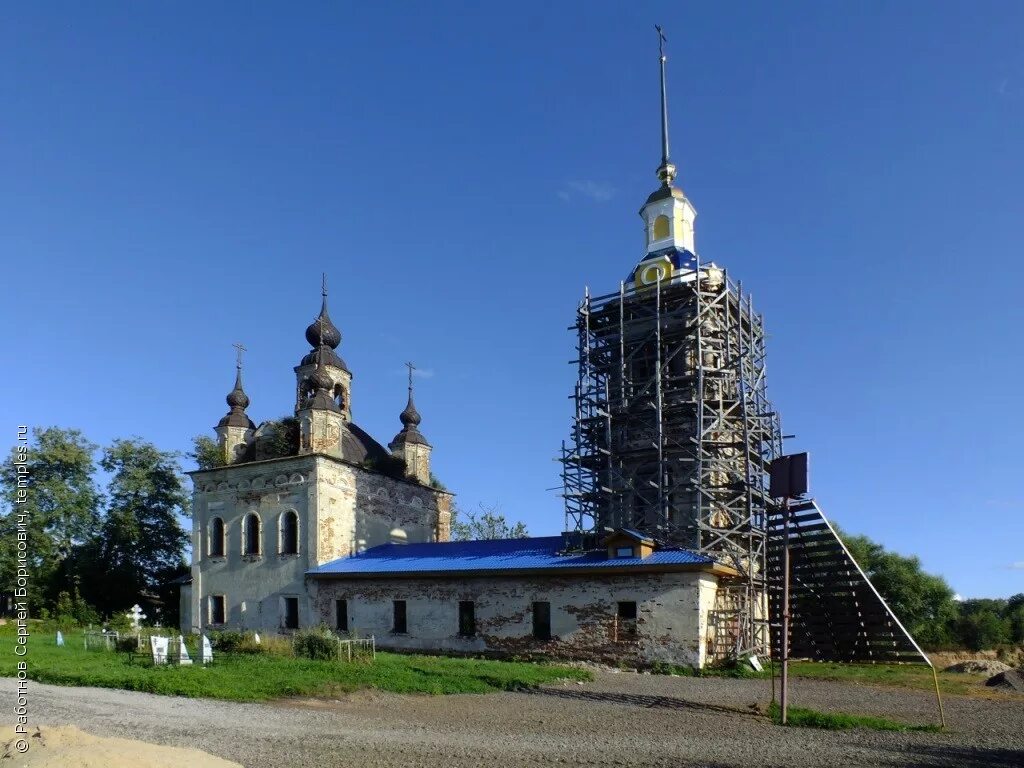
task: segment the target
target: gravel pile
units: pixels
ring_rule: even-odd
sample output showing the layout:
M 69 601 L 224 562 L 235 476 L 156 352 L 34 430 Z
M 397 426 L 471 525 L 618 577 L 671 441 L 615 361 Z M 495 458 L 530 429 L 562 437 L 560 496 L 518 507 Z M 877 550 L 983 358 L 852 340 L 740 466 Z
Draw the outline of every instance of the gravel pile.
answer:
M 322 767 L 411 768 L 418 766 L 525 768 L 540 765 L 665 767 L 780 766 L 795 768 L 850 766 L 1024 766 L 1023 711 L 1021 696 L 990 690 L 990 698 L 945 697 L 948 732 L 827 731 L 775 726 L 757 712 L 771 697 L 771 681 L 624 674 L 596 673 L 593 683 L 552 685 L 532 692 L 445 696 L 411 696 L 368 691 L 333 700 L 296 700 L 266 704 L 237 703 L 167 697 L 105 689 L 65 688 L 30 683 L 29 699 L 32 724 L 73 724 L 96 735 L 130 737 L 149 742 L 197 748 L 252 768 Z M 792 705 L 831 711 L 882 715 L 907 722 L 930 723 L 936 720 L 936 703 L 929 692 L 796 679 L 791 688 Z M 16 682 L 0 678 L 0 695 L 12 701 Z
M 1024 670 L 1007 670 L 999 673 L 993 676 L 986 681 L 986 686 L 1001 688 L 1015 692 L 1024 693 Z
M 944 672 L 963 673 L 973 673 L 978 674 L 993 675 L 1011 670 L 1011 666 L 1000 661 L 983 659 L 977 659 L 975 660 L 970 660 L 951 665 L 943 670 Z

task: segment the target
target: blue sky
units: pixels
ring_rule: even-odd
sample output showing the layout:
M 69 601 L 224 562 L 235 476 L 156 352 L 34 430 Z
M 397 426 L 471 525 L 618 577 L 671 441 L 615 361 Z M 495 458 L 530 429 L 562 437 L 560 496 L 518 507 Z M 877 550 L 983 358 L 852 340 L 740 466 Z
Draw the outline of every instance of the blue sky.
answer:
M 681 184 L 698 209 L 697 247 L 750 289 L 770 331 L 769 389 L 793 448 L 811 451 L 814 495 L 841 525 L 920 559 L 966 597 L 1024 592 L 1024 494 L 1020 482 L 1021 281 L 1024 157 L 1024 5 L 1013 2 L 796 3 L 524 3 L 476 9 L 468 4 L 106 3 L 8 7 L 0 31 L 0 222 L 0 256 L 7 267 L 0 318 L 9 334 L 7 374 L 0 383 L 0 427 L 13 443 L 16 424 L 77 426 L 98 443 L 137 433 L 168 449 L 185 450 L 225 413 L 236 340 L 247 344 L 246 383 L 256 421 L 288 414 L 293 404 L 293 367 L 306 350 L 302 331 L 318 311 L 320 272 L 330 275 L 332 315 L 345 336 L 340 351 L 354 372 L 354 418 L 384 443 L 400 428 L 406 359 L 422 367 L 416 393 L 437 473 L 468 507 L 493 503 L 540 535 L 560 530 L 563 519 L 555 454 L 569 427 L 573 314 L 584 287 L 610 292 L 641 255 L 640 205 L 654 186 L 658 152 L 656 20 L 668 33 L 672 144 Z

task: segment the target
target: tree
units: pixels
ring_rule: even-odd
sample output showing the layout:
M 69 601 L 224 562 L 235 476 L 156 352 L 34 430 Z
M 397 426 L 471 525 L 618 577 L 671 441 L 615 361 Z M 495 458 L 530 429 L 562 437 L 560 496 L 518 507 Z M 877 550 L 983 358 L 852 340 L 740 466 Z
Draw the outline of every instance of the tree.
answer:
M 27 494 L 25 503 L 17 503 L 19 477 L 17 448 L 13 449 L 7 460 L 0 466 L 0 490 L 6 509 L 0 525 L 0 590 L 7 592 L 13 589 L 16 572 L 16 546 L 17 513 L 26 512 L 29 516 L 27 544 L 35 588 L 29 595 L 30 610 L 53 605 L 59 592 L 72 589 L 73 574 L 70 567 L 72 552 L 95 535 L 99 525 L 99 512 L 102 500 L 94 481 L 96 445 L 88 441 L 79 430 L 50 427 L 33 429 L 33 439 L 24 455 L 26 470 Z
M 188 514 L 188 499 L 183 486 L 177 453 L 159 451 L 154 445 L 137 438 L 114 441 L 104 452 L 100 466 L 111 475 L 108 490 L 109 504 L 100 535 L 83 557 L 95 574 L 89 585 L 92 589 L 86 596 L 105 615 L 128 609 L 134 602 L 147 603 L 153 617 L 158 607 L 155 599 L 162 584 L 179 573 L 184 561 L 184 551 L 188 538 L 178 521 L 178 515 Z
M 837 532 L 857 562 L 901 622 L 920 643 L 931 646 L 945 644 L 954 639 L 951 631 L 958 615 L 958 610 L 953 591 L 942 577 L 923 572 L 919 559 L 888 551 L 881 545 L 864 536 L 846 534 L 837 528 Z
M 193 438 L 193 451 L 187 455 L 194 460 L 200 470 L 210 469 L 220 467 L 225 465 L 225 458 L 223 452 L 216 441 L 205 435 L 198 435 Z
M 451 526 L 451 539 L 458 541 L 490 539 L 527 538 L 529 534 L 524 523 L 518 522 L 510 525 L 498 507 L 487 507 L 481 502 L 478 512 L 463 512 L 457 508 L 453 510 Z M 459 519 L 465 516 L 465 522 Z

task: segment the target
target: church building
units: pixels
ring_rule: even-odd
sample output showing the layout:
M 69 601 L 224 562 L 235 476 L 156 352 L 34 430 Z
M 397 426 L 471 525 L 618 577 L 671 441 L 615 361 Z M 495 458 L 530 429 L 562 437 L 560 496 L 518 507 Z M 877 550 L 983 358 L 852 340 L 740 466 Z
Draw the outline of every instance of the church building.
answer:
M 643 424 L 605 445 L 602 436 L 615 434 L 604 423 L 612 406 L 590 417 L 577 407 L 577 441 L 599 445 L 591 454 L 579 447 L 562 459 L 568 474 L 595 478 L 591 485 L 566 483 L 566 533 L 509 540 L 449 541 L 453 496 L 431 480 L 431 446 L 421 432 L 410 381 L 408 402 L 400 417 L 402 427 L 386 449 L 352 421 L 352 374 L 337 352 L 342 336 L 328 315 L 326 289 L 320 314 L 304 333 L 310 348 L 297 367 L 294 418 L 255 426 L 246 413 L 249 402 L 239 371 L 227 401 L 230 411 L 217 423 L 216 459 L 194 473 L 193 552 L 191 583 L 183 587 L 182 631 L 206 631 L 224 628 L 286 633 L 315 625 L 376 640 L 378 647 L 420 652 L 577 658 L 644 666 L 659 662 L 701 667 L 737 647 L 721 641 L 742 634 L 735 593 L 759 596 L 744 573 L 753 559 L 703 545 L 689 530 L 710 531 L 729 545 L 728 535 L 750 538 L 730 517 L 705 523 L 690 507 L 684 493 L 704 494 L 702 475 L 676 494 L 664 492 L 665 472 L 649 459 L 650 447 L 684 439 Z M 640 209 L 645 235 L 627 285 L 622 285 L 615 314 L 594 315 L 603 325 L 586 331 L 602 346 L 595 355 L 616 361 L 626 340 L 611 343 L 612 334 L 643 331 L 650 308 L 659 308 L 664 286 L 687 285 L 710 297 L 724 290 L 720 269 L 699 266 L 694 249 L 695 209 L 674 182 L 676 172 L 668 157 L 664 53 L 661 57 L 663 161 L 656 172 L 661 184 Z M 652 404 L 653 388 L 637 385 L 616 394 L 615 408 L 626 402 L 641 414 L 662 413 L 662 401 Z M 671 372 L 683 380 L 704 359 L 698 354 L 678 355 Z M 730 465 L 720 458 L 709 465 L 722 485 L 736 485 Z M 656 351 L 662 349 L 661 320 L 656 321 Z M 685 318 L 672 328 L 686 332 L 694 324 Z M 649 372 L 665 369 L 658 351 Z M 621 360 L 615 368 L 638 367 L 640 362 Z M 713 499 L 725 497 L 715 486 Z
M 256 426 L 245 412 L 251 402 L 243 387 L 240 360 L 233 390 L 226 396 L 229 410 L 216 426 L 216 456 L 207 466 L 190 473 L 194 485 L 191 583 L 182 588 L 182 629 L 215 627 L 274 631 L 318 624 L 307 586 L 305 573 L 321 565 L 394 540 L 412 543 L 448 541 L 452 495 L 433 482 L 430 469 L 431 446 L 419 430 L 421 418 L 413 402 L 411 378 L 407 405 L 400 415 L 402 427 L 386 449 L 352 420 L 352 373 L 337 352 L 342 336 L 328 314 L 326 286 L 320 313 L 304 334 L 310 348 L 294 369 L 297 384 L 293 417 Z

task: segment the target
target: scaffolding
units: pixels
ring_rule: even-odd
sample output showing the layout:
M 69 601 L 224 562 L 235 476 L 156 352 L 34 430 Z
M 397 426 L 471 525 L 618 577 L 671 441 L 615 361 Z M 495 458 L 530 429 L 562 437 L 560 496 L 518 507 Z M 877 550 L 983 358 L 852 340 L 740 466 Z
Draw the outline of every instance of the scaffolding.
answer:
M 563 489 L 568 547 L 591 547 L 607 529 L 630 528 L 643 531 L 664 546 L 691 548 L 736 568 L 741 577 L 721 584 L 710 620 L 709 650 L 716 658 L 766 652 L 770 646 L 766 582 L 768 465 L 782 451 L 779 420 L 766 396 L 764 319 L 754 311 L 751 297 L 720 268 L 694 260 L 691 266 L 649 286 L 622 283 L 617 293 L 592 297 L 588 290 L 578 308 L 575 329 L 578 337 L 578 378 L 573 395 L 574 415 L 570 440 L 562 445 Z

